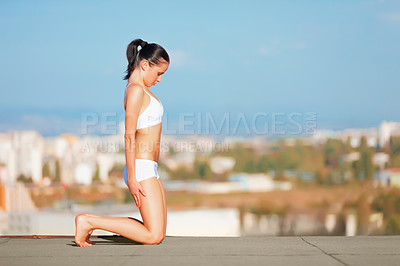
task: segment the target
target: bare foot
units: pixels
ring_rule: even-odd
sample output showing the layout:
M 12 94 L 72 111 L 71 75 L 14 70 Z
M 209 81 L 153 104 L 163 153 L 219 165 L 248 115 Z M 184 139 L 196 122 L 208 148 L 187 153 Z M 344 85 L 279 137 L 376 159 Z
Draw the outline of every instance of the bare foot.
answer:
M 93 245 L 87 242 L 86 241 L 87 237 L 92 229 L 88 221 L 89 216 L 85 214 L 81 214 L 76 216 L 75 220 L 76 228 L 75 239 L 75 243 L 81 247 L 84 247 L 91 246 Z
M 85 243 L 92 244 L 97 244 L 94 242 L 90 241 L 90 239 L 89 239 L 94 230 L 95 229 L 91 229 L 88 234 L 85 240 L 87 242 Z M 96 215 L 88 213 L 83 213 L 83 215 L 94 217 L 98 217 L 98 215 Z

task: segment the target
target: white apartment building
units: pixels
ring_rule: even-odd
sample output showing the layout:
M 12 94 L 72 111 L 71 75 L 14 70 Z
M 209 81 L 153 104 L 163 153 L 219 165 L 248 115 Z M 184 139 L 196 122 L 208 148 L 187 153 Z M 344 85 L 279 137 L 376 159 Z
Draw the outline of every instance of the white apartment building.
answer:
M 42 161 L 44 150 L 44 141 L 41 135 L 36 131 L 31 130 L 29 131 L 11 131 L 7 134 L 1 134 L 0 139 L 0 163 L 4 164 L 6 168 L 6 178 L 1 179 L 3 183 L 14 184 L 20 174 L 22 174 L 27 177 L 32 177 L 33 182 L 36 183 L 40 182 L 42 178 Z
M 390 122 L 384 121 L 380 124 L 379 129 L 379 143 L 380 147 L 386 147 L 389 143 L 390 137 L 393 136 L 400 136 L 400 123 L 398 122 Z

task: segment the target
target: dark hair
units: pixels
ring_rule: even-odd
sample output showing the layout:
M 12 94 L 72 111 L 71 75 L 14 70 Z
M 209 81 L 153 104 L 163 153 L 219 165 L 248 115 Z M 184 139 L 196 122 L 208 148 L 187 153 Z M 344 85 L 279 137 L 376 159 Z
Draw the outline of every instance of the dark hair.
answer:
M 150 66 L 159 64 L 161 62 L 161 58 L 165 60 L 166 62 L 170 62 L 168 53 L 166 51 L 163 47 L 155 43 L 148 43 L 140 39 L 135 39 L 128 45 L 126 53 L 128 64 L 126 72 L 127 73 L 123 80 L 128 80 L 130 76 L 133 71 L 139 64 L 142 59 L 146 59 L 149 63 Z M 138 46 L 141 45 L 141 49 L 138 52 Z

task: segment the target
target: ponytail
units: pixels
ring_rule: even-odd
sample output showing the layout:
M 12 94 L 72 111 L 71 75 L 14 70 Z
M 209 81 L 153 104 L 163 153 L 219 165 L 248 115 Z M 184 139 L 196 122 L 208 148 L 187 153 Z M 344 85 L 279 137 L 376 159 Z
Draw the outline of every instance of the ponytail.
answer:
M 157 44 L 153 43 L 149 44 L 141 39 L 135 39 L 129 44 L 127 48 L 126 53 L 128 64 L 126 72 L 127 73 L 123 80 L 128 80 L 130 76 L 133 71 L 139 64 L 142 59 L 146 59 L 149 62 L 150 66 L 159 64 L 162 57 L 166 62 L 170 62 L 168 54 L 163 47 Z M 142 49 L 138 50 L 138 48 L 140 45 Z

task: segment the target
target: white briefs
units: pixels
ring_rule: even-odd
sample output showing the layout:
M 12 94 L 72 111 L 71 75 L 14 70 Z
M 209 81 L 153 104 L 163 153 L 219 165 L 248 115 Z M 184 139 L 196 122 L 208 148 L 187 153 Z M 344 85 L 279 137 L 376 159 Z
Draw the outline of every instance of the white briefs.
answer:
M 160 177 L 157 170 L 158 164 L 157 162 L 151 160 L 145 159 L 135 159 L 135 176 L 137 181 L 139 182 L 152 177 L 157 177 L 155 178 L 160 179 Z M 125 184 L 128 185 L 127 178 L 127 168 L 125 164 L 124 171 L 124 176 Z

